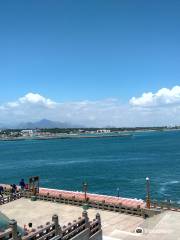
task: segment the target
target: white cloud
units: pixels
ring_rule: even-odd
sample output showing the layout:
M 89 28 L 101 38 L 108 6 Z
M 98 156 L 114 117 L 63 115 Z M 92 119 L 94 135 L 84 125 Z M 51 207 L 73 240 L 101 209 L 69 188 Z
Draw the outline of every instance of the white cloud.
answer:
M 11 107 L 13 108 L 18 107 L 20 106 L 29 104 L 30 105 L 34 105 L 38 106 L 37 105 L 49 108 L 51 108 L 55 107 L 56 103 L 49 99 L 44 97 L 37 93 L 29 93 L 24 96 L 20 98 L 16 101 L 15 102 L 11 102 L 7 103 L 7 105 L 6 106 L 11 108 Z
M 76 124 L 81 124 L 87 126 L 95 126 L 99 127 L 104 126 L 131 127 L 138 126 L 154 126 L 163 125 L 180 124 L 180 86 L 175 87 L 171 89 L 162 88 L 156 93 L 145 93 L 140 97 L 130 99 L 129 104 L 123 104 L 117 99 L 112 98 L 95 101 L 83 100 L 85 101 L 63 102 L 56 102 L 37 93 L 29 93 L 15 101 L 0 105 L 0 123 L 7 123 L 14 124 L 25 121 L 36 121 L 45 118 L 56 121 L 65 122 L 70 122 Z
M 160 89 L 160 90 L 153 94 L 152 92 L 144 93 L 143 93 L 141 97 L 134 97 L 129 100 L 131 101 L 129 101 L 132 106 L 143 107 L 165 106 L 175 104 L 180 104 L 180 86 L 176 86 L 171 89 L 165 88 Z

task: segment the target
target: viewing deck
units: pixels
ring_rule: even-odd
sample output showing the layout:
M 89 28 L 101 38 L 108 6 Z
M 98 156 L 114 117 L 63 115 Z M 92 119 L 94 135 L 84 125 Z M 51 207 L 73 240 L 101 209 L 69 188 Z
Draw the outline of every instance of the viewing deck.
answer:
M 114 204 L 118 205 L 120 204 L 124 206 L 138 208 L 138 207 L 143 208 L 145 207 L 145 202 L 142 200 L 127 198 L 118 197 L 112 196 L 96 194 L 88 193 L 87 192 L 86 197 L 89 201 L 100 202 L 104 202 L 108 204 Z M 42 196 L 51 196 L 57 198 L 60 196 L 62 198 L 69 199 L 73 199 L 73 198 L 80 201 L 84 201 L 85 197 L 83 192 L 74 191 L 70 191 L 55 189 L 43 188 L 39 188 L 39 195 Z M 1 184 L 6 190 L 10 189 L 10 185 L 5 184 Z
M 141 217 L 127 214 L 122 214 L 117 212 L 107 211 L 92 208 L 88 210 L 88 215 L 90 220 L 94 219 L 95 215 L 99 213 L 101 217 L 101 221 L 103 234 L 103 240 L 155 240 L 159 239 L 164 240 L 178 240 L 180 235 L 180 230 L 179 226 L 180 218 L 180 212 L 166 211 L 151 218 L 145 219 Z M 81 216 L 83 210 L 81 206 L 77 206 L 69 205 L 61 203 L 61 204 L 54 202 L 36 200 L 38 201 L 32 201 L 28 198 L 21 198 L 0 206 L 0 210 L 7 218 L 12 219 L 16 219 L 18 225 L 22 228 L 30 222 L 34 223 L 33 224 L 33 228 L 37 229 L 41 225 L 44 227 L 48 226 L 48 222 L 50 222 L 53 214 L 57 214 L 59 217 L 59 222 L 64 230 L 66 225 L 67 227 L 69 222 L 73 222 Z M 139 234 L 134 231 L 140 226 L 143 230 L 143 234 Z
M 1 201 L 0 212 L 8 219 L 16 219 L 18 225 L 22 230 L 27 223 L 32 223 L 35 232 L 23 237 L 22 240 L 46 240 L 87 239 L 94 240 L 101 239 L 101 232 L 103 232 L 103 240 L 134 240 L 138 239 L 147 240 L 155 240 L 159 239 L 166 240 L 179 239 L 180 233 L 179 227 L 180 217 L 179 209 L 165 208 L 161 207 L 161 211 L 152 204 L 151 209 L 147 209 L 143 200 L 125 198 L 94 194 L 70 191 L 42 188 L 39 189 L 39 193 L 36 194 L 36 201 L 34 201 L 32 192 L 28 191 L 19 192 L 14 195 L 10 194 L 10 185 L 3 185 L 6 195 Z M 54 227 L 55 225 L 51 220 L 54 215 L 59 216 L 59 222 L 62 232 L 62 238 L 58 234 L 56 239 L 53 238 L 56 231 Z M 83 214 L 85 205 L 88 210 L 88 214 L 85 218 Z M 78 238 L 79 233 L 86 234 L 86 238 Z M 153 213 L 150 218 L 146 218 L 148 215 L 148 211 Z M 141 229 L 143 233 L 136 233 L 137 229 Z M 3 232 L 0 236 L 7 234 Z M 15 240 L 20 240 L 18 239 L 12 238 Z
M 53 214 L 57 214 L 59 217 L 59 221 L 61 226 L 68 225 L 68 223 L 79 218 L 82 214 L 83 208 L 79 206 L 75 206 L 64 204 L 59 204 L 54 202 L 44 201 L 32 201 L 29 199 L 22 198 L 17 200 L 16 200 L 0 206 L 0 211 L 10 219 L 16 219 L 18 225 L 22 228 L 30 222 L 34 223 L 33 224 L 33 228 L 38 229 L 38 226 L 44 225 L 51 220 Z M 114 231 L 124 231 L 128 233 L 133 233 L 138 226 L 144 222 L 144 219 L 141 217 L 124 214 L 120 214 L 115 212 L 105 211 L 98 209 L 88 209 L 88 215 L 90 220 L 94 219 L 95 215 L 99 213 L 101 217 L 101 221 L 102 225 L 103 235 L 107 236 L 111 236 Z

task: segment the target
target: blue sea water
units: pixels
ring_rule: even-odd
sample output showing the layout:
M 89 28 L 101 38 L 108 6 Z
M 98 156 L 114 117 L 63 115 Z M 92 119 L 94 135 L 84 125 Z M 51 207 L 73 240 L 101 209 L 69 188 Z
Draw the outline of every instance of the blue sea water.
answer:
M 27 180 L 29 176 L 40 175 L 40 186 L 72 190 L 82 190 L 82 183 L 85 179 L 88 183 L 88 192 L 107 194 L 110 195 L 117 195 L 117 188 L 119 188 L 121 197 L 131 197 L 144 199 L 146 195 L 146 187 L 145 178 L 149 175 L 151 182 L 151 194 L 153 199 L 170 199 L 177 202 L 180 201 L 180 131 L 170 131 L 168 132 L 149 132 L 137 133 L 130 137 L 103 138 L 40 140 L 12 141 L 0 141 L 0 182 L 7 183 L 18 183 L 22 177 Z

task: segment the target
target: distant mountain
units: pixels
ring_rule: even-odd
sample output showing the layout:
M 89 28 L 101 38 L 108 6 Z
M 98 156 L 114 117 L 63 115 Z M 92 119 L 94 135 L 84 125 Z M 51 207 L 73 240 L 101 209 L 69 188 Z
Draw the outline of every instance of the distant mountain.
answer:
M 79 128 L 84 127 L 84 126 L 72 124 L 67 122 L 63 122 L 53 121 L 46 119 L 42 119 L 42 120 L 35 122 L 25 122 L 18 124 L 19 125 L 14 128 L 23 129 L 28 129 L 45 128 Z

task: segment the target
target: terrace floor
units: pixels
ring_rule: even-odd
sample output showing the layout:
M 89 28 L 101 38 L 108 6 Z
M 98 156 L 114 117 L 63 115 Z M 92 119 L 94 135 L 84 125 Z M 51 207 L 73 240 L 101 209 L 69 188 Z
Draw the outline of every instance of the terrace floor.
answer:
M 53 214 L 57 214 L 59 217 L 60 225 L 62 226 L 76 219 L 81 216 L 83 211 L 82 207 L 73 206 L 69 205 L 55 203 L 43 201 L 32 201 L 29 199 L 22 198 L 0 206 L 0 211 L 10 219 L 16 219 L 20 227 L 22 227 L 30 222 L 32 222 L 35 229 L 37 226 L 46 224 L 46 222 L 51 222 L 52 216 Z M 103 234 L 108 235 L 115 230 L 133 232 L 138 225 L 144 222 L 143 218 L 139 217 L 122 214 L 94 209 L 88 209 L 88 215 L 90 220 L 94 218 L 97 212 L 99 212 L 101 216 L 103 229 Z
M 117 240 L 115 239 L 124 240 L 155 240 L 159 239 L 166 240 L 176 240 L 180 239 L 180 213 L 178 212 L 167 211 L 159 215 L 153 217 L 146 220 L 140 217 L 122 214 L 94 209 L 89 209 L 88 212 L 89 218 L 91 219 L 95 218 L 95 215 L 98 211 L 101 215 L 104 240 Z M 40 225 L 44 225 L 48 222 L 50 222 L 53 214 L 58 214 L 61 226 L 65 225 L 70 222 L 76 219 L 82 215 L 82 207 L 61 204 L 49 202 L 41 201 L 32 201 L 29 199 L 22 198 L 1 206 L 0 207 L 0 211 L 10 219 L 16 219 L 20 227 L 22 227 L 30 222 L 34 223 L 33 224 L 33 229 Z M 141 226 L 144 230 L 144 234 L 140 235 L 134 233 L 137 226 Z

